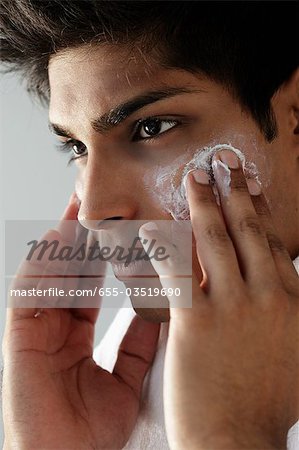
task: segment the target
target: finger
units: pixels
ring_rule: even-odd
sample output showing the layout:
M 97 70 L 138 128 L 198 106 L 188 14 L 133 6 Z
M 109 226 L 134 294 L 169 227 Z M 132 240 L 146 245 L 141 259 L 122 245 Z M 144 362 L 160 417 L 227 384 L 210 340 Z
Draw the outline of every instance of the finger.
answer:
M 33 251 L 28 254 L 26 260 L 22 261 L 22 262 L 18 271 L 17 276 L 22 277 L 29 277 L 30 275 L 40 277 L 45 270 L 50 260 L 50 256 L 53 252 L 53 248 L 57 246 L 62 239 L 61 232 L 59 230 L 61 225 L 67 220 L 72 221 L 77 207 L 74 202 L 74 195 L 72 195 L 69 200 L 70 202 L 67 206 L 64 212 L 61 220 L 58 225 L 58 230 L 51 230 L 47 231 L 43 237 L 38 241 Z
M 226 228 L 221 212 L 216 202 L 208 174 L 201 169 L 198 169 L 191 172 L 187 179 L 187 191 L 192 227 L 196 244 L 196 250 L 198 259 L 205 277 L 209 280 L 209 286 L 211 290 L 228 287 L 230 290 L 236 288 L 241 281 L 241 277 L 238 263 L 234 247 Z
M 53 298 L 45 298 L 45 303 L 44 307 L 54 307 L 69 308 L 71 300 L 68 293 L 69 289 L 77 287 L 78 279 L 75 277 L 70 278 L 65 276 L 72 275 L 76 272 L 76 275 L 80 273 L 82 262 L 71 256 L 68 262 L 69 257 L 66 255 L 66 251 L 70 254 L 74 254 L 78 243 L 78 232 L 79 222 L 77 221 L 78 207 L 79 202 L 75 193 L 72 193 L 70 197 L 69 202 L 57 226 L 57 230 L 59 231 L 58 246 L 55 253 L 59 256 L 53 260 L 49 260 L 47 265 L 39 282 L 38 288 L 45 291 L 49 288 L 54 288 L 57 292 L 61 292 L 65 291 L 63 295 L 59 295 Z
M 79 201 L 77 195 L 74 193 L 72 193 L 69 199 L 68 204 L 57 226 L 57 229 L 65 242 L 71 242 L 75 241 L 77 228 L 81 227 L 77 219 L 78 212 L 79 208 Z
M 96 266 L 94 263 L 87 260 L 81 271 L 81 276 L 79 280 L 78 290 L 79 295 L 75 297 L 72 307 L 72 314 L 76 316 L 79 319 L 86 320 L 93 324 L 95 324 L 99 314 L 102 303 L 102 297 L 100 294 L 100 288 L 103 287 L 105 280 L 105 275 L 108 265 L 106 261 L 100 261 Z
M 21 262 L 17 273 L 10 288 L 15 290 L 24 291 L 24 292 L 29 289 L 37 289 L 38 284 L 44 272 L 49 260 L 49 256 L 52 250 L 52 246 L 45 245 L 43 252 L 35 251 L 31 254 L 28 254 L 26 259 Z M 34 318 L 38 312 L 37 303 L 38 298 L 33 296 L 30 297 L 21 295 L 11 296 L 9 290 L 8 297 L 8 301 L 7 320 L 13 320 L 27 318 Z M 74 218 L 78 209 L 76 196 L 72 195 L 65 211 L 62 217 L 62 221 Z M 38 244 L 43 242 L 46 244 L 50 242 L 54 242 L 60 238 L 60 233 L 55 230 L 50 230 L 39 240 Z
M 253 205 L 244 174 L 239 160 L 237 156 L 234 152 L 227 150 L 223 150 L 214 155 L 212 166 L 217 186 L 220 196 L 221 206 L 228 231 L 234 244 L 238 258 L 241 271 L 245 280 L 255 285 L 267 282 L 274 283 L 278 280 L 274 263 L 269 247 L 265 232 Z M 261 189 L 255 180 L 251 180 L 250 189 L 257 195 L 261 194 Z
M 88 258 L 88 250 L 92 245 L 94 238 L 83 226 L 78 237 L 78 228 L 76 234 L 76 242 L 70 242 L 60 241 L 59 244 L 58 252 L 69 245 L 72 253 L 70 262 L 64 260 L 52 261 L 48 264 L 37 288 L 46 290 L 48 287 L 56 288 L 57 292 L 60 288 L 63 294 L 54 298 L 49 298 L 49 303 L 45 307 L 66 308 L 71 308 L 71 314 L 79 320 L 86 320 L 93 324 L 96 322 L 102 301 L 102 297 L 99 294 L 99 290 L 104 284 L 107 263 L 102 261 L 93 261 Z M 79 250 L 83 247 L 83 253 Z M 84 260 L 81 257 L 85 255 Z
M 269 208 L 265 196 L 263 194 L 256 196 L 252 196 L 252 201 L 266 234 L 269 246 L 272 253 L 272 256 L 282 283 L 290 293 L 298 292 L 298 275 L 288 251 L 286 249 L 281 240 L 279 239 L 278 234 L 274 226 Z
M 62 292 L 62 294 L 52 298 L 48 298 L 49 302 L 45 302 L 44 307 L 57 307 L 66 308 L 71 306 L 74 300 L 70 294 L 70 291 L 78 288 L 78 285 L 81 278 L 85 260 L 88 253 L 88 243 L 87 245 L 88 232 L 84 228 L 84 232 L 77 236 L 77 230 L 72 237 L 75 241 L 65 241 L 60 234 L 57 237 L 54 257 L 50 258 L 38 282 L 38 289 L 46 291 L 50 288 L 55 289 L 56 292 Z
M 109 264 L 105 261 L 91 260 L 88 257 L 84 262 L 80 270 L 79 286 L 80 294 L 80 298 L 78 295 L 75 299 L 72 312 L 77 318 L 86 320 L 93 324 L 95 324 L 99 314 L 102 303 L 102 297 L 100 294 L 100 288 L 104 287 L 106 273 Z M 87 248 L 91 248 L 95 242 L 96 236 L 92 233 L 88 233 L 86 240 Z M 84 228 L 82 231 L 84 234 Z
M 138 398 L 140 398 L 141 391 L 144 378 L 153 361 L 156 350 L 158 340 L 160 325 L 155 323 L 148 322 L 144 320 L 139 316 L 135 316 L 128 330 L 121 343 L 119 348 L 117 360 L 113 371 L 113 375 L 130 387 Z
M 27 255 L 27 259 L 23 260 L 19 267 L 18 271 L 9 289 L 8 298 L 7 318 L 12 320 L 34 317 L 39 307 L 37 305 L 40 298 L 36 295 L 27 295 L 28 291 L 32 291 L 33 289 L 37 289 L 40 280 L 48 262 L 52 247 L 47 247 L 47 243 L 55 241 L 59 237 L 59 233 L 55 230 L 50 230 L 39 240 L 38 245 L 45 243 L 45 246 L 42 252 L 36 251 L 31 254 Z M 11 295 L 14 290 L 15 294 Z
M 80 245 L 84 244 L 83 233 L 78 238 L 78 223 L 77 219 L 78 207 L 78 199 L 74 192 L 70 197 L 69 202 L 57 226 L 58 233 L 55 240 L 47 242 L 49 246 L 54 245 L 53 250 L 53 254 L 50 254 L 46 265 L 38 281 L 37 288 L 46 293 L 44 296 L 37 298 L 38 303 L 36 307 L 45 308 L 52 308 L 56 307 L 69 308 L 73 300 L 68 293 L 70 289 L 76 288 L 78 281 L 77 275 L 79 275 L 82 265 L 82 261 L 76 257 Z M 56 295 L 50 295 L 53 291 Z M 66 277 L 70 274 L 72 278 Z
M 153 266 L 159 277 L 161 285 L 164 289 L 169 301 L 171 318 L 177 318 L 185 316 L 188 312 L 183 310 L 189 309 L 189 315 L 195 301 L 197 304 L 206 300 L 204 292 L 200 287 L 199 281 L 192 269 L 192 254 L 190 248 L 190 261 L 186 260 L 185 257 L 179 246 L 175 245 L 161 233 L 155 223 L 149 222 L 140 227 L 139 231 L 139 235 L 144 248 L 151 260 Z M 153 257 L 159 248 L 165 250 L 166 259 L 160 259 Z

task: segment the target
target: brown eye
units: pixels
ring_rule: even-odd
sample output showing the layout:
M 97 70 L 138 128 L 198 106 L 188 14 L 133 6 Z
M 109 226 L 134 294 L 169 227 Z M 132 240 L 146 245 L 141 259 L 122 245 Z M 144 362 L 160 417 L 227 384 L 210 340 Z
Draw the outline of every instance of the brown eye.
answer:
M 141 137 L 153 136 L 159 134 L 161 130 L 161 125 L 162 127 L 161 121 L 157 119 L 147 119 L 143 124 L 141 128 L 141 132 L 143 129 L 144 133 L 142 134 L 146 135 L 145 134 L 148 136 L 144 136 Z
M 75 142 L 74 144 L 73 142 L 72 149 L 73 153 L 78 156 L 82 156 L 86 151 L 86 147 L 83 143 L 79 142 Z
M 155 137 L 161 135 L 165 132 L 173 128 L 178 125 L 178 121 L 174 120 L 170 120 L 155 118 L 149 118 L 139 122 L 134 138 L 134 140 L 142 140 Z

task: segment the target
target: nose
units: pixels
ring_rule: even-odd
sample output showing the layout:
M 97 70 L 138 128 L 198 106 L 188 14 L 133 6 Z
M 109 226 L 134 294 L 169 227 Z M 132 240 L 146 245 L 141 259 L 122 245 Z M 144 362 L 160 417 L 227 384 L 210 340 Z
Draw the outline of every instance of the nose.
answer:
M 81 201 L 80 208 L 78 214 L 78 220 L 82 226 L 90 230 L 98 230 L 103 228 L 103 221 L 108 220 L 120 220 L 124 219 L 129 220 L 136 218 L 137 210 L 137 204 L 133 194 L 136 190 L 132 185 L 132 176 L 130 177 L 126 169 L 125 165 L 120 165 L 118 161 L 112 163 L 106 160 L 104 165 L 94 158 L 89 157 L 85 167 L 78 177 L 76 185 L 78 196 Z

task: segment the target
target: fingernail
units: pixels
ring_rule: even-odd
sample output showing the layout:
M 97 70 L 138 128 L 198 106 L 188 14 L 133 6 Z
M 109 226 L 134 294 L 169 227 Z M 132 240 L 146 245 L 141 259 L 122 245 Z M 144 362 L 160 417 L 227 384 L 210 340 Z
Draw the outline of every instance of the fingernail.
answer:
M 248 190 L 251 196 L 256 196 L 260 195 L 262 191 L 261 184 L 258 180 L 254 179 L 248 179 L 246 180 L 247 184 Z
M 231 191 L 231 172 L 227 165 L 221 160 L 215 157 L 212 163 L 212 167 L 217 187 L 222 195 L 222 196 L 227 197 L 230 195 Z
M 158 229 L 157 225 L 153 222 L 148 222 L 144 224 L 143 224 L 141 228 L 141 232 L 143 230 L 149 231 L 153 231 L 158 230 Z
M 183 181 L 182 179 L 183 191 L 187 200 L 188 195 L 187 197 L 187 179 L 189 175 L 194 169 L 190 170 L 184 175 Z
M 226 164 L 229 168 L 233 169 L 237 169 L 240 167 L 239 162 L 239 160 L 237 156 L 233 151 L 227 150 L 222 150 L 218 153 L 217 154 L 222 162 Z
M 200 184 L 209 185 L 210 183 L 210 178 L 208 174 L 202 169 L 197 169 L 193 171 L 192 172 L 193 178 L 194 178 L 196 182 Z

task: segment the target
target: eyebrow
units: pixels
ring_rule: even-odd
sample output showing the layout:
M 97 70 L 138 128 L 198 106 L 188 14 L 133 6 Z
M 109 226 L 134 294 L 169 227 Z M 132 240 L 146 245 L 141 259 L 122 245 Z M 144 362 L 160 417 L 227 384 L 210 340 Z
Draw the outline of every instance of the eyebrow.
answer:
M 104 134 L 110 131 L 121 123 L 131 115 L 146 106 L 162 100 L 182 94 L 204 92 L 203 90 L 186 88 L 187 87 L 174 87 L 170 88 L 154 91 L 150 91 L 144 94 L 138 96 L 126 102 L 120 104 L 110 110 L 99 117 L 92 120 L 91 125 L 96 132 Z M 59 136 L 72 138 L 73 134 L 70 130 L 54 123 L 50 123 L 49 127 L 52 132 Z

